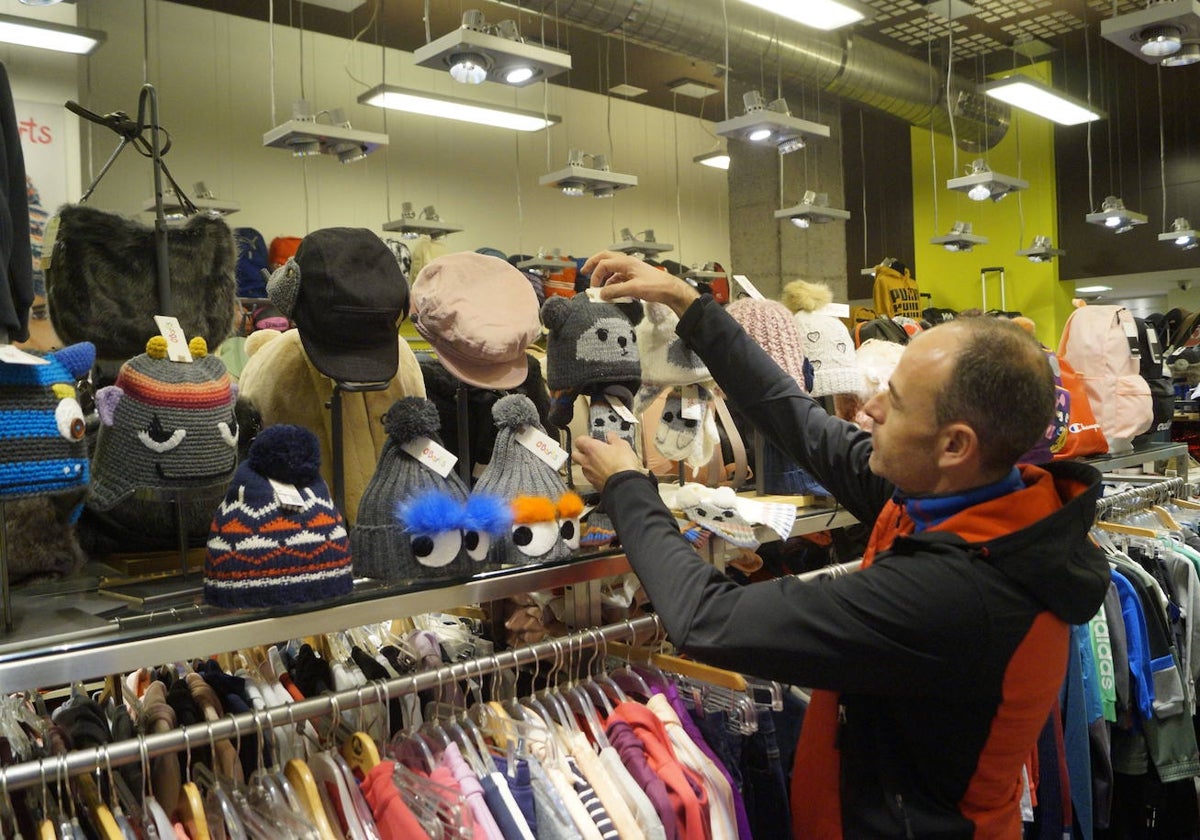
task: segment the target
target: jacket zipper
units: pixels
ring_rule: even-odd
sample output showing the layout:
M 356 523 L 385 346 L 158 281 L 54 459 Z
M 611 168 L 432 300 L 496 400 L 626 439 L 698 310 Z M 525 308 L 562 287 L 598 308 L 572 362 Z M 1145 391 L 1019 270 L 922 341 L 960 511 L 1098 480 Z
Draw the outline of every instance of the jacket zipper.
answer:
M 842 746 L 842 738 L 846 723 L 846 706 L 839 702 L 837 710 L 837 715 L 838 723 L 834 745 L 836 749 L 840 750 Z
M 909 840 L 914 840 L 915 836 L 911 823 L 907 815 L 902 794 L 897 793 L 894 798 L 897 807 L 900 813 L 905 829 L 905 837 Z

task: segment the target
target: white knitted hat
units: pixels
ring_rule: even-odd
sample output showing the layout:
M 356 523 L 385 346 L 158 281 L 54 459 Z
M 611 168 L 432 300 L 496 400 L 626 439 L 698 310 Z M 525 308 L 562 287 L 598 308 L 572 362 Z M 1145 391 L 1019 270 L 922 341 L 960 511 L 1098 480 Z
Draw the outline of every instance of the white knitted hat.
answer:
M 678 386 L 702 383 L 712 378 L 704 362 L 674 333 L 679 319 L 668 306 L 658 303 L 645 303 L 646 316 L 636 325 L 637 344 L 640 352 L 642 383 L 655 386 Z
M 799 334 L 804 343 L 804 351 L 813 368 L 814 376 L 812 395 L 817 397 L 836 394 L 861 392 L 863 388 L 862 376 L 856 364 L 855 348 L 848 331 L 842 322 L 832 316 L 803 311 L 797 311 L 794 317 Z

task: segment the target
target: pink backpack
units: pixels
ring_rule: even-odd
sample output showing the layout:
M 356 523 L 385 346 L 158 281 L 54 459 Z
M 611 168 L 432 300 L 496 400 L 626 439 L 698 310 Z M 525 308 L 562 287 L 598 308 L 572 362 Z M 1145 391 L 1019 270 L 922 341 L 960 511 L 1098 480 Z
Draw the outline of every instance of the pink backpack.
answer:
M 1089 305 L 1075 309 L 1065 324 L 1058 350 L 1059 356 L 1067 360 L 1083 381 L 1095 416 L 1108 442 L 1110 455 L 1132 451 L 1132 439 L 1150 428 L 1153 420 L 1153 404 L 1148 384 L 1140 374 L 1140 355 L 1137 326 L 1133 316 L 1126 308 L 1114 305 Z

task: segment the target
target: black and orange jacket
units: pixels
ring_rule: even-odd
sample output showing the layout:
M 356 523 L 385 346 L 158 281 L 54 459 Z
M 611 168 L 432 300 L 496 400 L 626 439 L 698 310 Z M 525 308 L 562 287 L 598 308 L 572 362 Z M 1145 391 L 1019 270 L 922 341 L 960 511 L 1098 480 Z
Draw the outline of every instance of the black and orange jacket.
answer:
M 1021 766 L 1034 748 L 1065 674 L 1069 624 L 1087 622 L 1101 605 L 1108 585 L 1108 564 L 1087 538 L 1099 492 L 1099 474 L 1087 465 L 1065 462 L 1022 469 L 1026 488 L 968 509 L 930 530 L 913 534 L 911 521 L 893 498 L 893 485 L 869 472 L 870 435 L 828 414 L 795 386 L 716 304 L 701 300 L 684 314 L 677 331 L 704 359 L 729 396 L 775 444 L 804 466 L 862 522 L 875 522 L 868 568 L 854 575 L 803 582 L 787 577 L 742 588 L 700 560 L 684 540 L 650 480 L 635 472 L 617 474 L 608 482 L 603 497 L 630 559 L 674 642 L 703 662 L 818 690 L 806 716 L 793 779 L 794 830 L 797 837 L 935 837 L 1020 838 Z

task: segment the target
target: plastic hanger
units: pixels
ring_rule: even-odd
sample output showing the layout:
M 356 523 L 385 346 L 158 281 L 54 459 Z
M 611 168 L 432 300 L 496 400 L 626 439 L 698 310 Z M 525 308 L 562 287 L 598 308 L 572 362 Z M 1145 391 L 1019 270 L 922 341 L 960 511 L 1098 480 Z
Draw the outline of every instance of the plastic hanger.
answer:
M 285 767 L 284 773 L 293 786 L 301 807 L 317 830 L 321 840 L 343 840 L 329 820 L 314 775 L 308 764 L 299 759 L 291 759 Z
M 23 840 L 7 785 L 7 775 L 0 775 L 0 836 L 12 838 L 12 840 Z
M 245 825 L 229 790 L 223 786 L 214 773 L 205 764 L 197 763 L 194 768 L 197 787 L 205 792 L 204 802 L 206 818 L 211 818 L 210 828 L 216 831 L 219 838 L 227 832 L 228 840 L 248 840 Z
M 197 786 L 192 780 L 191 770 L 192 764 L 188 727 L 181 728 L 185 743 L 185 772 L 177 808 L 180 819 L 191 840 L 211 840 L 203 799 Z

